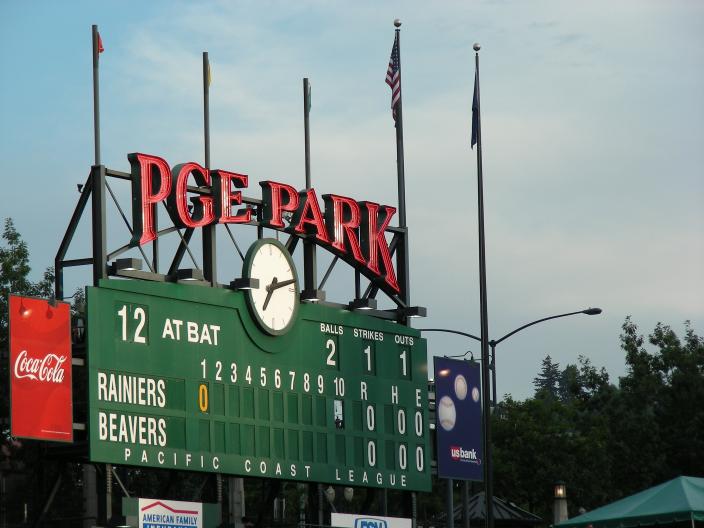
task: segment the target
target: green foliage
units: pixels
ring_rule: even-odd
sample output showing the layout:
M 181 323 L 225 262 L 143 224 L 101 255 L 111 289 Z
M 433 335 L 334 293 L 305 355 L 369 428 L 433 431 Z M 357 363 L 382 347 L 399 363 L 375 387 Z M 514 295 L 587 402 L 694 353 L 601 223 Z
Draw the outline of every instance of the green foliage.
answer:
M 28 277 L 31 270 L 29 263 L 29 250 L 14 226 L 12 220 L 8 218 L 5 222 L 1 239 L 3 244 L 0 248 L 0 350 L 8 350 L 8 297 L 10 293 L 38 297 L 49 297 L 53 290 L 54 273 L 52 268 L 48 268 L 39 282 L 35 283 L 31 282 Z
M 629 317 L 622 326 L 621 347 L 625 354 L 627 373 L 616 386 L 611 383 L 605 370 L 595 368 L 587 357 L 579 357 L 577 365 L 568 365 L 562 370 L 547 356 L 535 381 L 536 395 L 522 402 L 514 401 L 510 396 L 501 403 L 493 418 L 496 493 L 509 499 L 547 519 L 551 519 L 552 489 L 556 480 L 564 480 L 568 486 L 570 516 L 575 515 L 581 506 L 589 510 L 679 475 L 704 476 L 704 406 L 698 404 L 704 400 L 704 340 L 696 335 L 689 322 L 685 323 L 685 336 L 681 341 L 669 326 L 658 324 L 647 341 L 655 351 L 645 350 L 646 341 Z
M 533 381 L 536 392 L 536 396 L 541 397 L 548 397 L 554 399 L 558 397 L 558 392 L 561 375 L 558 363 L 554 363 L 549 354 L 543 359 L 541 371 L 538 376 Z
M 632 482 L 638 481 L 645 487 L 679 475 L 704 475 L 704 409 L 699 403 L 704 401 L 704 340 L 695 334 L 688 321 L 685 325 L 685 338 L 683 344 L 669 326 L 658 324 L 647 341 L 658 350 L 653 355 L 644 348 L 645 340 L 631 320 L 627 319 L 623 326 L 622 347 L 626 353 L 628 372 L 620 381 L 621 389 L 611 410 L 611 427 L 614 439 L 613 462 L 617 474 L 616 489 L 624 496 L 638 489 Z

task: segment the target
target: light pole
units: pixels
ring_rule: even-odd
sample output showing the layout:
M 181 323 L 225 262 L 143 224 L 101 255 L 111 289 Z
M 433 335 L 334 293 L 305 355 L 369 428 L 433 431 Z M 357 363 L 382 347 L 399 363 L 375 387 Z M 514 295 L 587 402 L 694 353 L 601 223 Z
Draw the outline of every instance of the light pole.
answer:
M 491 348 L 491 356 L 489 368 L 491 372 L 492 380 L 492 405 L 496 405 L 496 366 L 495 349 L 498 344 L 522 330 L 539 323 L 550 320 L 579 314 L 592 315 L 597 315 L 602 313 L 602 308 L 588 308 L 586 309 L 560 314 L 542 318 L 523 325 L 495 340 L 490 340 L 489 344 Z M 449 333 L 464 336 L 475 340 L 481 342 L 481 338 L 472 334 L 465 332 L 456 330 L 440 328 L 419 328 L 418 331 L 423 332 L 434 332 Z

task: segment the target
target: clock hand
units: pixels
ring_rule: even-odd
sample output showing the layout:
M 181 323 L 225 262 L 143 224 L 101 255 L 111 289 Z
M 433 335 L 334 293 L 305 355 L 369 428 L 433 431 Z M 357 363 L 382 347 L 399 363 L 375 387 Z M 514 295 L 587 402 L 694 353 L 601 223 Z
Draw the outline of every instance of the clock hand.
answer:
M 285 281 L 273 283 L 269 286 L 272 291 L 289 285 L 294 283 L 296 279 L 290 279 Z
M 267 295 L 264 302 L 262 309 L 265 311 L 270 301 L 274 291 L 275 291 L 278 280 L 277 277 L 274 277 L 271 284 L 267 286 L 266 287 Z

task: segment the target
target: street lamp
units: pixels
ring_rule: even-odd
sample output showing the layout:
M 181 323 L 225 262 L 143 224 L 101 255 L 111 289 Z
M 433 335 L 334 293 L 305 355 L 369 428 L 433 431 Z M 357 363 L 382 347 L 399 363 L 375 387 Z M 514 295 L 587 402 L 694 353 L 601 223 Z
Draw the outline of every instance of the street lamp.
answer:
M 488 341 L 491 348 L 491 356 L 489 368 L 492 375 L 492 405 L 496 405 L 496 368 L 495 349 L 497 345 L 508 338 L 524 329 L 539 323 L 553 319 L 565 317 L 579 314 L 592 315 L 597 315 L 602 313 L 602 308 L 588 308 L 582 310 L 545 317 L 523 325 L 508 333 L 498 339 Z M 464 336 L 475 340 L 481 342 L 481 338 L 466 332 L 456 330 L 439 328 L 419 328 L 419 332 L 438 332 L 455 334 Z
M 554 491 L 554 495 L 556 499 L 561 499 L 566 498 L 566 486 L 564 481 L 558 481 L 555 485 Z
M 545 321 L 558 318 L 581 314 L 590 315 L 597 315 L 603 313 L 601 308 L 591 308 L 542 318 L 526 324 L 510 332 L 497 340 L 490 340 L 489 344 L 491 348 L 491 361 L 492 383 L 492 399 L 495 406 L 496 404 L 496 375 L 495 352 L 496 345 L 522 330 L 526 328 Z
M 568 519 L 566 485 L 564 481 L 556 481 L 554 488 L 553 525 L 556 525 Z

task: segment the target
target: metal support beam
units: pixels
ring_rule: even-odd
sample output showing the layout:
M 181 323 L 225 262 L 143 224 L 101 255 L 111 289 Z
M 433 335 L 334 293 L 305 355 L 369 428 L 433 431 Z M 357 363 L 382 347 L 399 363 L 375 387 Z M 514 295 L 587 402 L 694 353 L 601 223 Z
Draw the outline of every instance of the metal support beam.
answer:
M 92 182 L 92 243 L 93 265 L 93 285 L 97 286 L 100 279 L 107 278 L 107 262 L 105 212 L 105 167 L 101 165 L 92 166 L 91 176 Z
M 82 187 L 81 194 L 73 213 L 68 226 L 58 250 L 55 259 L 55 294 L 57 298 L 63 298 L 63 262 L 76 230 L 92 192 L 92 172 Z
M 62 481 L 63 472 L 59 472 L 50 492 L 39 515 L 36 519 L 33 525 L 35 528 L 41 526 L 46 515 L 51 506 Z
M 97 486 L 96 469 L 94 465 L 90 464 L 84 464 L 82 469 L 83 473 L 83 490 L 84 512 L 83 528 L 91 528 L 97 525 L 98 515 L 98 503 Z

